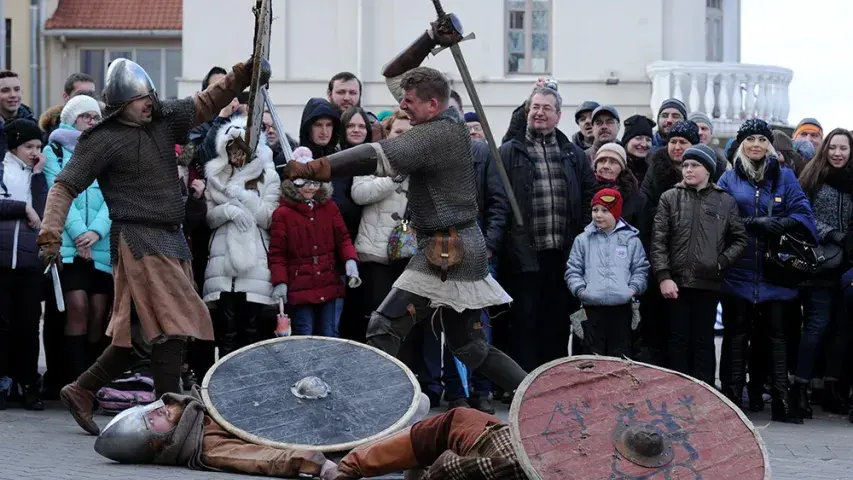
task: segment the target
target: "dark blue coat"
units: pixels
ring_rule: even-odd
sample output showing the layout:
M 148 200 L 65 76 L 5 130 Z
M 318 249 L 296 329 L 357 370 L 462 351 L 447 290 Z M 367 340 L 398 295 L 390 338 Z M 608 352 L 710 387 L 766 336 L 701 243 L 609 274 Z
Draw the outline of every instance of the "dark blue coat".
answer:
M 495 163 L 493 162 L 489 146 L 486 142 L 474 140 L 472 144 L 477 187 L 477 196 L 479 213 L 478 217 L 486 243 L 487 247 L 495 253 L 499 251 L 505 230 L 510 209 L 507 197 Z
M 735 168 L 725 172 L 717 185 L 734 197 L 737 202 L 741 218 L 768 216 L 793 218 L 804 228 L 800 229 L 808 233 L 811 241 L 817 244 L 818 240 L 812 209 L 792 170 L 780 168 L 775 158 L 769 158 L 767 164 L 763 180 L 757 185 L 747 177 L 741 165 L 740 160 L 736 160 Z M 796 298 L 798 290 L 780 286 L 767 282 L 764 276 L 764 253 L 766 249 L 765 241 L 748 232 L 748 247 L 742 257 L 728 270 L 724 285 L 723 291 L 741 299 L 756 303 L 775 301 L 789 301 Z

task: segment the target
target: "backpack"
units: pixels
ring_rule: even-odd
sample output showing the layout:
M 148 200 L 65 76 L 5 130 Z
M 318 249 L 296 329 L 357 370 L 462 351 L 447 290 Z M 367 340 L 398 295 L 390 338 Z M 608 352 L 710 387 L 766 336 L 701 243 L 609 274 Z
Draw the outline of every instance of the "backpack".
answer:
M 102 412 L 108 414 L 116 414 L 128 408 L 140 405 L 146 405 L 152 403 L 156 400 L 153 379 L 141 373 L 135 373 L 127 377 L 115 380 L 106 386 L 102 387 L 96 394 L 96 399 Z

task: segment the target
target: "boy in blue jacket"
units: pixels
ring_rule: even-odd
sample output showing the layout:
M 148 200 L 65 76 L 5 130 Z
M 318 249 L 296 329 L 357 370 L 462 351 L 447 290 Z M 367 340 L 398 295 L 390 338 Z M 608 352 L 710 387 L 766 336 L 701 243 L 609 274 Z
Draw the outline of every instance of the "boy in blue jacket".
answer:
M 593 354 L 617 357 L 627 356 L 630 351 L 632 312 L 632 300 L 646 290 L 649 265 L 637 229 L 624 222 L 621 218 L 623 200 L 619 192 L 613 189 L 601 189 L 592 199 L 592 221 L 574 241 L 568 262 L 565 276 L 570 292 L 581 301 L 587 318 L 584 330 L 584 340 Z

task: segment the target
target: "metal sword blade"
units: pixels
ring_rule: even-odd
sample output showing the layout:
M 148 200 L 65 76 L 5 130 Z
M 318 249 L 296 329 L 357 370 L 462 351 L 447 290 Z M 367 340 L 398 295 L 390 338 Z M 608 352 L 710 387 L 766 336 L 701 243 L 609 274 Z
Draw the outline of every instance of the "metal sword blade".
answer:
M 524 225 L 522 215 L 509 179 L 500 156 L 499 151 L 486 116 L 483 105 L 480 100 L 473 81 L 463 56 L 459 45 L 455 44 L 449 47 L 472 103 L 477 114 L 492 155 L 492 160 L 496 165 L 509 201 L 516 222 L 519 227 Z
M 291 160 L 293 155 L 292 150 L 285 131 L 284 130 L 271 99 L 267 88 L 263 87 L 261 90 L 266 106 L 269 111 L 275 128 L 278 135 L 280 145 L 287 161 Z

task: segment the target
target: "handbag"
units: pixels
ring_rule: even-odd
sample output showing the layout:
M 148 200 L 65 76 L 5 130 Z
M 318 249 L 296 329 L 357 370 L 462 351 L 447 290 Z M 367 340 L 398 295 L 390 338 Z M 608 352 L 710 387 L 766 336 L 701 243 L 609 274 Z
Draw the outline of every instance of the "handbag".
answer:
M 835 273 L 840 270 L 844 266 L 845 252 L 843 247 L 833 243 L 826 243 L 818 246 L 815 250 L 817 257 L 818 263 L 815 274 L 828 274 Z
M 389 260 L 393 262 L 397 260 L 411 258 L 417 251 L 417 234 L 414 228 L 410 224 L 410 214 L 408 204 L 402 220 L 396 212 L 391 216 L 395 220 L 399 220 L 401 223 L 394 227 L 388 239 L 387 254 Z
M 764 271 L 764 277 L 767 282 L 786 287 L 794 288 L 813 277 L 826 255 L 818 252 L 818 246 L 786 234 L 781 236 L 776 242 L 768 240 L 765 254 Z M 773 217 L 774 194 L 771 199 L 768 209 L 768 216 Z

